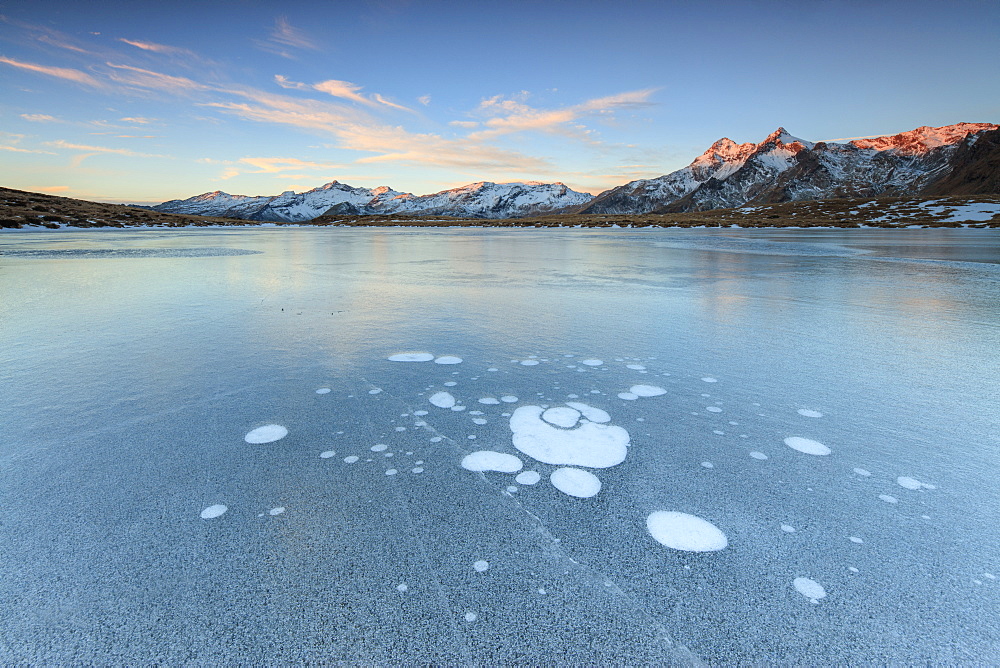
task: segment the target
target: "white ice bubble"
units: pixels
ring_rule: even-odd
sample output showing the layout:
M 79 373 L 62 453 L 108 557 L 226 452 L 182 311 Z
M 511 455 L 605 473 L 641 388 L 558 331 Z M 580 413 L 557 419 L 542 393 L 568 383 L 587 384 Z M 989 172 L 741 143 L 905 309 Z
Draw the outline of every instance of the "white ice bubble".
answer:
M 511 395 L 504 395 L 499 400 L 505 403 L 515 403 L 518 401 L 518 397 Z
M 620 399 L 632 401 L 638 399 L 639 395 L 629 392 L 622 392 L 617 395 Z
M 781 526 L 781 530 L 788 533 L 793 533 L 796 531 L 795 528 L 790 525 L 786 524 L 782 524 Z
M 369 449 L 373 452 L 382 452 L 386 450 L 387 450 L 388 446 L 387 444 L 376 444 Z
M 523 453 L 543 463 L 558 465 L 583 466 L 593 468 L 607 468 L 621 463 L 626 457 L 630 438 L 628 432 L 621 427 L 590 422 L 582 423 L 575 429 L 569 430 L 555 427 L 542 420 L 543 409 L 539 406 L 523 406 L 516 409 L 510 418 L 510 427 L 513 433 L 512 440 L 514 447 Z M 579 410 L 585 416 L 587 411 Z
M 536 484 L 540 481 L 541 477 L 539 473 L 535 471 L 523 471 L 514 478 L 516 482 L 523 485 L 532 485 Z
M 852 542 L 858 544 L 862 544 L 864 541 L 860 537 L 852 536 L 848 539 Z
M 345 457 L 343 461 L 346 463 L 351 464 L 355 463 L 361 459 L 357 456 L 352 455 L 352 456 Z
M 412 473 L 417 474 L 423 473 L 425 469 L 421 467 L 416 467 L 412 469 L 411 470 Z
M 465 621 L 470 623 L 476 621 L 478 617 L 476 613 L 469 611 L 471 612 L 467 612 L 464 616 Z
M 713 430 L 713 433 L 717 435 L 724 435 L 725 433 L 724 431 L 720 430 Z
M 284 513 L 286 509 L 283 507 L 277 507 L 273 508 L 268 511 L 270 516 L 276 516 Z
M 537 360 L 530 359 L 528 360 L 524 360 L 520 362 L 520 365 L 527 366 L 531 366 L 538 365 L 540 362 Z
M 646 368 L 645 366 L 638 364 L 629 364 L 625 366 L 629 369 L 636 370 L 645 370 Z
M 203 519 L 210 519 L 218 517 L 225 513 L 228 509 L 226 505 L 220 504 L 216 504 L 205 508 L 201 511 L 200 516 Z
M 798 577 L 793 580 L 794 589 L 807 598 L 813 603 L 818 603 L 818 601 L 826 596 L 824 588 L 817 582 L 809 578 L 803 577 Z
M 588 366 L 600 366 L 604 364 L 603 360 L 591 358 L 593 359 L 586 359 L 581 361 L 581 364 Z
M 697 552 L 718 551 L 727 547 L 728 540 L 724 533 L 713 524 L 699 517 L 687 513 L 672 511 L 656 511 L 647 516 L 647 529 L 654 539 L 661 544 L 672 549 Z
M 894 504 L 898 503 L 898 499 L 896 497 L 889 495 L 883 494 L 878 496 L 880 497 L 878 498 L 888 503 Z
M 475 452 L 465 456 L 461 462 L 461 466 L 467 470 L 479 472 L 492 471 L 507 473 L 514 473 L 521 470 L 523 466 L 521 459 L 509 454 L 486 450 Z
M 331 388 L 320 388 L 316 390 L 316 394 L 326 394 L 331 392 Z
M 581 417 L 581 413 L 576 409 L 569 407 L 556 407 L 545 410 L 542 414 L 542 419 L 551 424 L 568 429 L 574 427 Z
M 439 436 L 436 436 L 429 439 L 430 442 L 435 443 L 442 442 L 443 438 Z
M 478 400 L 479 404 L 491 405 L 495 405 L 500 403 L 500 401 L 493 397 L 483 397 Z
M 797 413 L 803 416 L 814 418 L 820 418 L 824 416 L 821 412 L 809 409 L 803 409 L 798 409 Z
M 402 593 L 408 591 L 408 586 L 406 583 L 402 583 L 398 585 L 397 584 L 396 590 Z
M 486 419 L 482 418 L 473 418 L 472 420 L 474 424 L 480 425 L 484 425 L 488 422 Z
M 399 362 L 424 362 L 434 360 L 434 355 L 427 352 L 405 352 L 392 355 L 388 357 L 388 360 Z
M 701 461 L 701 466 L 708 469 L 714 468 L 714 464 L 710 462 L 706 461 L 702 462 Z
M 452 387 L 457 385 L 457 382 L 453 381 L 448 381 L 442 384 L 445 386 Z
M 641 397 L 652 397 L 666 394 L 666 390 L 662 387 L 650 385 L 640 384 L 640 385 L 632 385 L 629 391 L 633 394 L 635 394 Z
M 784 443 L 789 447 L 797 451 L 807 454 L 821 456 L 831 454 L 831 449 L 825 445 L 817 441 L 800 437 L 789 437 L 784 439 Z
M 722 412 L 723 409 L 719 407 L 715 406 L 710 406 L 705 409 L 709 412 L 718 413 Z
M 463 361 L 462 358 L 455 356 L 449 356 L 441 356 L 434 359 L 434 363 L 449 365 L 461 363 Z
M 403 432 L 407 430 L 408 429 L 404 426 L 398 426 L 394 428 L 394 431 L 399 432 Z
M 382 392 L 382 388 L 375 388 L 367 392 L 371 395 L 376 395 Z
M 848 567 L 848 570 L 852 573 L 859 573 L 859 569 L 858 569 L 855 567 Z
M 475 571 L 480 572 L 484 572 L 489 569 L 490 565 L 488 561 L 484 560 L 478 560 L 472 564 Z
M 385 475 L 389 476 L 393 476 L 397 474 L 399 470 L 392 468 L 394 469 L 390 469 L 386 470 Z
M 861 468 L 854 468 L 853 471 L 855 474 L 865 477 L 869 477 L 873 474 L 871 472 L 865 469 Z
M 252 444 L 263 444 L 273 442 L 281 439 L 288 435 L 288 430 L 283 426 L 275 424 L 270 424 L 254 429 L 245 435 L 245 442 Z
M 319 456 L 322 458 L 330 458 L 334 456 L 335 456 L 336 452 L 332 450 L 322 452 Z
M 456 400 L 454 396 L 449 393 L 444 391 L 440 391 L 432 395 L 428 400 L 431 404 L 440 408 L 453 408 L 456 404 Z
M 413 412 L 414 417 L 415 416 L 423 416 L 428 415 L 428 411 L 424 410 L 417 410 Z
M 601 490 L 601 481 L 591 473 L 582 469 L 564 467 L 555 470 L 550 476 L 551 483 L 560 491 L 568 495 L 579 498 L 589 498 L 594 496 Z
M 757 451 L 752 451 L 748 454 L 753 458 L 759 460 L 764 460 L 768 459 L 767 455 L 761 452 Z
M 901 476 L 896 479 L 897 484 L 907 489 L 914 490 L 920 489 L 922 486 L 921 482 L 911 477 Z
M 580 412 L 582 416 L 592 422 L 601 423 L 610 422 L 611 418 L 609 414 L 605 411 L 580 402 L 566 402 L 566 405 Z
M 701 380 L 707 383 L 713 383 L 717 382 L 717 379 L 713 377 L 705 377 L 701 378 Z

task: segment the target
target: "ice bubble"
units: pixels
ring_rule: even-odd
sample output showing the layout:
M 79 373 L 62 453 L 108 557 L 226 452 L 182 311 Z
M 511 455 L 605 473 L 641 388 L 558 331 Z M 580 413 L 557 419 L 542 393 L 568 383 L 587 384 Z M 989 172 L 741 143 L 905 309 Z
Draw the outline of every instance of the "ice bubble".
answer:
M 507 473 L 514 473 L 521 470 L 523 466 L 521 459 L 509 454 L 486 450 L 475 452 L 465 456 L 461 462 L 461 466 L 467 470 L 479 472 L 492 471 Z
M 518 397 L 511 395 L 504 395 L 499 400 L 505 403 L 515 403 L 518 401 Z
M 252 444 L 263 444 L 273 442 L 281 439 L 288 435 L 288 429 L 278 424 L 271 424 L 254 429 L 245 435 L 245 442 Z
M 392 355 L 388 357 L 388 360 L 399 362 L 424 362 L 434 360 L 434 355 L 426 352 L 405 352 Z
M 398 426 L 394 428 L 394 431 L 399 432 L 403 432 L 407 430 L 408 429 L 404 426 Z
M 415 416 L 423 416 L 428 415 L 428 411 L 424 410 L 417 410 L 413 412 L 414 417 Z
M 411 468 L 411 472 L 415 474 L 419 474 L 423 472 L 424 472 L 425 469 L 421 467 L 416 467 L 412 469 Z
M 453 408 L 456 404 L 456 400 L 454 396 L 449 393 L 444 391 L 440 391 L 432 395 L 429 399 L 431 404 L 440 408 Z
M 408 586 L 406 583 L 402 583 L 398 585 L 397 584 L 396 590 L 402 593 L 408 591 Z
M 274 516 L 280 515 L 280 514 L 284 513 L 286 509 L 283 507 L 276 507 L 269 510 L 269 515 Z
M 793 580 L 793 587 L 801 594 L 807 598 L 813 603 L 818 603 L 818 601 L 826 596 L 824 588 L 817 582 L 809 578 L 802 577 L 798 577 Z
M 710 462 L 706 461 L 702 462 L 701 461 L 701 466 L 708 469 L 714 468 L 714 464 Z
M 986 578 L 992 580 L 996 580 L 996 576 L 989 572 L 985 572 L 981 575 Z
M 326 394 L 331 392 L 331 388 L 320 388 L 316 390 L 316 394 Z
M 462 358 L 455 356 L 441 356 L 434 359 L 434 362 L 438 364 L 444 364 L 449 365 L 461 363 L 463 361 Z
M 639 397 L 639 395 L 629 392 L 622 392 L 617 395 L 620 399 L 627 400 L 637 400 Z
M 767 455 L 761 452 L 757 451 L 752 451 L 748 454 L 753 458 L 759 460 L 764 460 L 768 459 Z
M 564 467 L 555 470 L 550 476 L 551 483 L 560 491 L 568 495 L 579 498 L 589 498 L 594 496 L 601 490 L 601 481 L 591 473 L 583 469 Z
M 878 496 L 880 499 L 888 503 L 894 504 L 898 503 L 898 499 L 896 497 L 889 495 L 883 494 Z
M 611 418 L 609 414 L 605 411 L 580 402 L 566 402 L 566 405 L 580 412 L 584 417 L 592 422 L 601 423 L 610 422 Z
M 528 360 L 524 360 L 520 362 L 521 365 L 526 366 L 531 366 L 538 365 L 540 362 L 536 360 L 530 359 Z
M 633 394 L 635 394 L 641 397 L 651 397 L 666 394 L 666 391 L 663 387 L 648 385 L 640 384 L 642 385 L 633 385 L 629 391 Z
M 491 397 L 485 397 L 478 400 L 479 404 L 491 405 L 495 405 L 501 403 L 498 399 Z
M 478 560 L 472 564 L 475 571 L 480 572 L 484 572 L 489 569 L 490 565 L 488 561 L 484 560 Z
M 334 456 L 335 456 L 336 452 L 332 450 L 322 452 L 319 456 L 322 458 L 330 458 Z
M 491 367 L 486 370 L 489 372 L 498 372 L 499 370 L 500 369 L 493 367 Z
M 346 463 L 351 464 L 355 463 L 361 459 L 357 456 L 352 456 L 345 457 L 343 461 Z
M 724 431 L 720 430 L 713 430 L 713 433 L 717 435 L 724 435 L 725 433 Z
M 853 471 L 855 474 L 865 477 L 869 477 L 873 474 L 871 472 L 865 469 L 861 468 L 854 468 Z
M 453 381 L 448 381 L 442 384 L 445 386 L 452 387 L 457 385 L 457 382 Z
M 607 468 L 621 463 L 626 457 L 630 439 L 627 431 L 621 427 L 590 422 L 583 423 L 571 430 L 557 428 L 542 420 L 543 409 L 539 406 L 521 406 L 510 416 L 510 427 L 513 433 L 512 441 L 515 448 L 538 461 L 548 464 L 582 466 L 593 468 Z M 584 410 L 579 412 L 586 415 Z
M 907 489 L 914 490 L 920 489 L 922 486 L 921 482 L 911 477 L 902 476 L 897 478 L 896 482 L 901 486 Z
M 781 530 L 788 533 L 793 533 L 796 531 L 795 528 L 790 525 L 786 524 L 782 524 L 781 526 Z
M 386 450 L 387 450 L 388 446 L 389 445 L 383 444 L 376 444 L 369 449 L 373 452 L 382 452 Z
M 661 544 L 672 549 L 686 551 L 702 552 L 722 550 L 727 547 L 728 541 L 724 533 L 711 523 L 694 515 L 673 511 L 656 511 L 647 516 L 647 528 L 652 537 Z
M 806 454 L 815 455 L 830 455 L 831 449 L 823 444 L 813 440 L 800 437 L 789 437 L 784 439 L 784 443 L 789 447 L 795 450 Z
M 722 412 L 722 408 L 715 406 L 710 406 L 705 409 L 706 410 L 710 412 L 717 413 L 718 413 Z
M 220 504 L 216 504 L 205 508 L 201 511 L 200 516 L 203 519 L 210 519 L 218 517 L 225 513 L 228 509 L 226 505 Z
M 855 567 L 848 567 L 848 570 L 853 573 L 859 573 L 859 569 L 858 569 Z
M 640 364 L 629 364 L 625 366 L 629 369 L 636 370 L 644 370 L 647 368 L 646 367 Z
M 852 536 L 848 539 L 852 542 L 858 544 L 862 544 L 864 540 L 859 537 Z
M 439 436 L 436 436 L 429 439 L 430 442 L 435 443 L 442 442 L 443 438 Z
M 482 418 L 473 418 L 472 420 L 474 424 L 480 425 L 484 425 L 488 422 L 486 419 Z
M 588 366 L 600 366 L 604 364 L 603 360 L 597 359 L 586 359 L 581 361 L 581 364 Z
M 470 623 L 476 621 L 478 617 L 477 617 L 476 613 L 469 611 L 471 612 L 467 612 L 464 616 L 465 621 Z
M 460 412 L 466 410 L 466 406 L 462 405 L 456 405 L 451 407 L 451 410 L 456 412 Z
M 389 476 L 393 476 L 397 474 L 399 470 L 392 468 L 394 469 L 390 469 L 386 470 L 385 475 Z
M 516 482 L 523 485 L 533 485 L 538 483 L 541 477 L 539 473 L 535 471 L 523 471 L 514 478 Z
M 374 395 L 378 394 L 382 392 L 382 389 L 378 388 L 373 388 L 375 389 L 369 390 L 369 395 Z
M 542 419 L 551 424 L 568 429 L 574 427 L 581 417 L 581 413 L 574 408 L 566 407 L 558 407 L 545 410 L 542 414 Z
M 701 378 L 701 380 L 707 383 L 713 383 L 717 382 L 717 379 L 713 377 L 705 377 Z
M 814 418 L 819 418 L 824 416 L 821 412 L 809 409 L 803 409 L 798 409 L 797 413 L 803 416 Z

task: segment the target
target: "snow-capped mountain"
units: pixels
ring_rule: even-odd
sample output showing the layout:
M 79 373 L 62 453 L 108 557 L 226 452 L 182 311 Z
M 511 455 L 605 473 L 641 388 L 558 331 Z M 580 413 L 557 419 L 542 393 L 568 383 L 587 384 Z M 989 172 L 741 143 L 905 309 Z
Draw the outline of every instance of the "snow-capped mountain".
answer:
M 737 144 L 728 138 L 720 139 L 687 167 L 658 178 L 634 181 L 600 194 L 591 202 L 580 209 L 580 213 L 634 214 L 640 213 L 696 211 L 758 204 L 826 198 L 918 195 L 931 192 L 961 165 L 970 149 L 979 139 L 995 135 L 999 126 L 987 123 L 961 123 L 937 128 L 923 127 L 896 135 L 852 140 L 846 143 L 822 142 L 815 143 L 793 137 L 780 127 L 759 143 Z
M 356 188 L 334 181 L 312 190 L 297 194 L 291 191 L 275 196 L 255 196 L 233 195 L 217 191 L 185 199 L 165 202 L 152 208 L 163 212 L 218 216 L 260 221 L 297 222 L 311 220 L 324 214 L 337 215 L 387 214 L 431 215 L 478 218 L 513 218 L 559 212 L 578 208 L 593 199 L 592 195 L 574 191 L 561 183 L 520 182 L 502 183 L 480 182 L 441 192 L 422 196 L 399 192 L 385 186 L 373 189 Z

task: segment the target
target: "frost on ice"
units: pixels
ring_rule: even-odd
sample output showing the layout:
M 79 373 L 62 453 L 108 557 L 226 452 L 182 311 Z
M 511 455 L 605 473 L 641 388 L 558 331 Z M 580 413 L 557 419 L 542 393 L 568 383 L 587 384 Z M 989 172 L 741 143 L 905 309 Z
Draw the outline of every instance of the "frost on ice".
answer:
M 728 540 L 724 533 L 713 524 L 701 518 L 687 513 L 672 511 L 656 511 L 647 516 L 647 528 L 652 537 L 661 544 L 672 549 L 697 552 L 718 551 L 727 547 Z
M 567 427 L 550 424 L 542 416 L 552 410 L 545 411 L 539 406 L 522 406 L 515 410 L 510 418 L 510 427 L 513 433 L 513 444 L 516 449 L 540 462 L 556 465 L 583 466 L 591 468 L 607 468 L 619 464 L 625 460 L 630 439 L 627 431 L 621 427 L 589 421 L 580 425 L 579 417 L 588 413 L 591 407 L 581 404 L 583 411 L 574 404 L 571 409 L 577 416 L 570 422 L 571 413 L 565 412 L 556 413 L 557 419 Z
M 521 470 L 523 463 L 518 457 L 509 454 L 490 451 L 477 451 L 464 457 L 461 462 L 461 466 L 467 470 L 479 472 L 492 471 L 507 473 L 514 473 Z
M 246 434 L 245 441 L 251 444 L 263 444 L 273 442 L 281 439 L 288 435 L 288 429 L 278 424 L 270 424 L 255 429 Z

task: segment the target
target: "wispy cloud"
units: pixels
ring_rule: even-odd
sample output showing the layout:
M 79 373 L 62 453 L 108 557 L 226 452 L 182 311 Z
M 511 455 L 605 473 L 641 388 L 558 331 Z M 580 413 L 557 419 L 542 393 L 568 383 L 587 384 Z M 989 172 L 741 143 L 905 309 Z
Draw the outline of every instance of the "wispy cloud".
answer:
M 49 151 L 37 150 L 26 149 L 14 146 L 4 145 L 0 145 L 0 150 L 21 153 L 26 153 L 43 154 L 54 155 L 56 154 Z
M 145 41 L 132 40 L 124 38 L 119 38 L 118 41 L 140 49 L 146 51 L 168 55 L 181 55 L 191 57 L 197 57 L 194 53 L 187 49 Z
M 282 75 L 274 75 L 275 82 L 280 86 L 287 89 L 302 90 L 313 90 L 325 93 L 334 97 L 365 105 L 371 107 L 377 107 L 381 105 L 409 112 L 413 110 L 390 100 L 378 93 L 374 93 L 367 97 L 361 93 L 363 87 L 351 82 L 333 79 L 322 81 L 312 85 L 300 82 L 292 81 Z
M 286 17 L 281 16 L 276 19 L 269 37 L 265 40 L 255 39 L 251 41 L 260 49 L 292 60 L 296 57 L 287 49 L 301 49 L 315 51 L 321 50 L 318 44 L 303 31 L 290 24 Z
M 117 65 L 109 62 L 105 65 L 114 69 L 110 76 L 115 81 L 126 85 L 167 92 L 177 93 L 184 91 L 189 91 L 207 90 L 209 87 L 186 77 L 174 76 L 127 65 Z
M 33 187 L 32 190 L 38 192 L 54 193 L 65 192 L 70 190 L 69 186 L 62 185 L 60 186 L 51 186 Z
M 0 62 L 17 68 L 62 79 L 97 88 L 101 88 L 105 85 L 89 74 L 76 69 L 47 66 L 23 62 L 2 56 L 0 56 Z
M 427 94 L 416 99 L 421 105 L 428 106 L 432 100 L 431 95 Z
M 20 117 L 26 120 L 33 122 L 60 122 L 60 120 L 50 115 L 46 114 L 20 114 Z
M 448 124 L 452 126 L 464 128 L 475 128 L 479 126 L 479 122 L 475 121 L 462 121 L 457 120 L 451 121 Z
M 114 154 L 132 157 L 151 158 L 162 158 L 167 156 L 137 152 L 127 149 L 116 148 L 97 146 L 83 145 L 67 142 L 63 140 L 57 140 L 55 141 L 45 142 L 46 145 L 61 149 L 81 152 L 81 154 L 74 157 L 70 164 L 73 168 L 77 167 L 86 159 L 95 155 L 102 154 Z
M 122 122 L 132 123 L 142 125 L 144 125 L 156 122 L 158 119 L 153 118 L 139 117 L 124 117 L 119 119 Z

